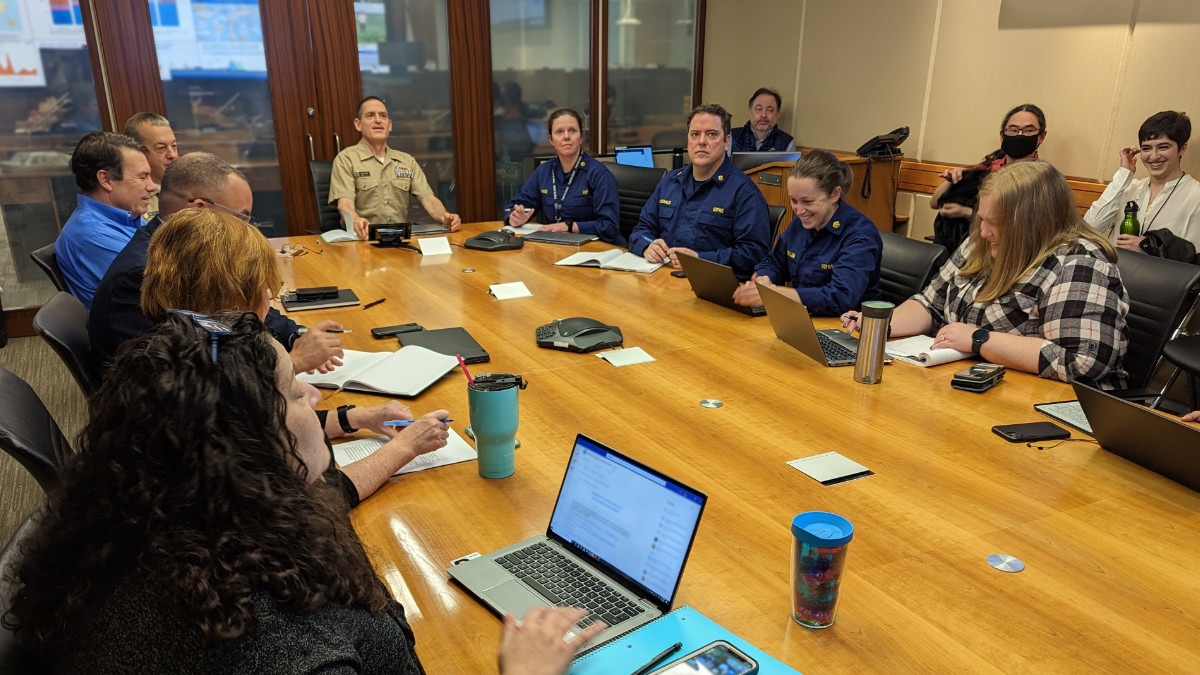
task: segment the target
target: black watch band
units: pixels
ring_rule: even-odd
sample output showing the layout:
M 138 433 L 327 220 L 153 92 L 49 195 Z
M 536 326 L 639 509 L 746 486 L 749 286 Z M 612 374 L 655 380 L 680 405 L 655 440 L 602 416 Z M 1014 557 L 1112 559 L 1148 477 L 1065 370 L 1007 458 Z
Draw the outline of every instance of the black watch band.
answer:
M 981 349 L 984 343 L 987 342 L 990 337 L 990 331 L 983 328 L 975 330 L 972 336 L 972 351 L 975 356 L 981 356 Z
M 348 419 L 348 411 L 356 406 L 352 404 L 348 404 L 337 407 L 337 415 L 339 424 L 342 430 L 347 434 L 355 433 L 358 429 L 351 426 Z

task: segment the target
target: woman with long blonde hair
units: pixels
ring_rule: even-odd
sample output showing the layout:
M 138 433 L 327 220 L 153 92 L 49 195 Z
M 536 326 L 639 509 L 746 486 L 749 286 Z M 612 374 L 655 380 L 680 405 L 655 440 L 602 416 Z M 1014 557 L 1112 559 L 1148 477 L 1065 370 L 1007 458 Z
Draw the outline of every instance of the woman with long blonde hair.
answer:
M 1033 160 L 1008 164 L 986 178 L 980 190 L 979 208 L 966 245 L 958 249 L 924 291 L 897 307 L 891 323 L 893 337 L 924 334 L 934 336 L 934 349 L 948 348 L 973 353 L 983 360 L 1045 377 L 1108 389 L 1124 387 L 1126 376 L 1121 364 L 1128 344 L 1126 321 L 1129 303 L 1115 263 L 1118 254 L 1112 245 L 1087 225 L 1075 209 L 1070 189 L 1061 173 L 1046 161 Z

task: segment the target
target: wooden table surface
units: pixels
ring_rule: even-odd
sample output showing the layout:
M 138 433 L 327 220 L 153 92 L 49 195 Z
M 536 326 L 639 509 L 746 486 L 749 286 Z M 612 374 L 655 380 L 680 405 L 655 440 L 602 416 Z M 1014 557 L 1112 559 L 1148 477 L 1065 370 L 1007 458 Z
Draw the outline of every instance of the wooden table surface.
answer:
M 281 259 L 288 287 L 334 284 L 353 288 L 364 303 L 383 297 L 387 302 L 366 310 L 356 307 L 292 314 L 301 324 L 331 318 L 352 329 L 344 343 L 357 350 L 395 349 L 395 342 L 372 340 L 370 327 L 417 321 L 428 329 L 463 326 L 491 353 L 491 363 L 474 365 L 473 372 L 504 371 L 525 375 L 515 475 L 503 480 L 483 480 L 472 462 L 397 477 L 354 510 L 353 520 L 382 579 L 408 611 L 423 662 L 432 673 L 492 672 L 501 622 L 447 578 L 448 561 L 473 551 L 487 552 L 545 530 L 574 436 L 581 431 L 703 490 L 710 498 L 677 597 L 801 672 L 1197 671 L 1200 663 L 1200 495 L 1088 443 L 1071 442 L 1045 451 L 1007 442 L 990 432 L 991 425 L 1042 420 L 1032 404 L 1072 398 L 1068 385 L 1015 372 L 984 395 L 952 390 L 948 382 L 961 363 L 925 369 L 899 363 L 887 367 L 880 385 L 853 383 L 852 368 L 824 368 L 775 338 L 767 318 L 751 318 L 694 298 L 687 281 L 662 270 L 649 275 L 552 265 L 574 248 L 532 242 L 519 251 L 479 252 L 456 247 L 447 261 L 361 243 L 318 245 L 308 236 L 285 239 L 323 252 Z M 789 618 L 790 519 L 807 510 L 831 510 L 855 525 L 836 623 L 826 630 L 805 629 Z M 535 327 L 568 316 L 586 316 L 621 326 L 627 347 L 643 347 L 656 362 L 617 369 L 595 356 L 540 349 L 534 343 Z M 826 488 L 784 463 L 788 460 L 836 450 L 876 472 L 873 476 Z M 461 434 L 468 421 L 464 376 L 454 371 L 409 403 L 418 412 L 448 407 Z M 489 284 L 522 280 L 534 296 L 500 302 L 487 293 Z M 1017 575 L 996 571 L 985 560 L 992 552 L 1017 556 L 1028 566 Z M 344 392 L 328 397 L 325 405 L 380 403 L 379 397 Z M 497 224 L 468 224 L 452 243 Z M 724 401 L 718 410 L 699 406 L 708 397 Z

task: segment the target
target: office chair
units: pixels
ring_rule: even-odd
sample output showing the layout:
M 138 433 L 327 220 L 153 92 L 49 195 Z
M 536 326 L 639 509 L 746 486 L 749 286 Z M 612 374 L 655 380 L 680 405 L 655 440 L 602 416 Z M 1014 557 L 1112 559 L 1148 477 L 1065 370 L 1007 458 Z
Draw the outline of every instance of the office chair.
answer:
M 943 246 L 910 239 L 901 235 L 880 231 L 883 247 L 880 269 L 880 289 L 882 293 L 882 300 L 898 305 L 923 289 L 946 255 L 946 251 Z
M 1163 389 L 1163 395 L 1170 389 L 1181 371 L 1187 374 L 1188 380 L 1188 401 L 1190 410 L 1200 410 L 1200 335 L 1182 335 L 1168 342 L 1163 349 L 1163 357 L 1175 366 Z M 1161 401 L 1156 400 L 1153 408 Z
M 1129 342 L 1123 365 L 1128 374 L 1128 390 L 1117 394 L 1125 398 L 1148 398 L 1157 396 L 1156 403 L 1164 392 L 1150 392 L 1144 391 L 1162 359 L 1163 350 L 1168 341 L 1176 337 L 1191 318 L 1200 289 L 1200 267 L 1189 264 L 1136 252 L 1120 251 L 1117 264 L 1122 280 L 1129 296 L 1130 307 L 1127 319 Z
M 314 161 L 309 162 L 314 194 L 316 200 L 319 228 L 321 232 L 343 228 L 342 220 L 337 208 L 328 202 L 332 169 L 332 161 Z
M 6 615 L 11 606 L 12 585 L 9 578 L 21 557 L 23 544 L 36 529 L 38 517 L 36 512 L 26 519 L 13 534 L 0 553 L 0 616 Z M 18 640 L 16 634 L 7 628 L 0 626 L 0 673 L 27 673 L 42 672 L 45 667 L 40 667 L 26 646 Z
M 672 129 L 661 130 L 653 135 L 651 142 L 652 147 L 656 149 L 677 148 L 675 147 L 687 149 L 687 129 Z
M 55 351 L 67 366 L 86 396 L 90 396 L 98 390 L 102 379 L 99 364 L 92 358 L 87 327 L 88 311 L 80 301 L 68 293 L 59 292 L 37 311 L 33 320 L 33 327 Z
M 769 243 L 773 247 L 784 227 L 785 220 L 791 213 L 790 209 L 784 206 L 768 205 L 768 212 L 770 227 L 771 227 Z
M 54 242 L 30 252 L 31 259 L 46 273 L 58 291 L 69 291 L 65 278 L 64 278 L 58 265 L 54 246 Z
M 22 379 L 4 368 L 0 368 L 0 448 L 22 464 L 46 491 L 51 489 L 57 482 L 60 469 L 72 453 L 70 445 L 51 415 L 33 389 Z
M 642 209 L 665 173 L 666 169 L 629 166 L 614 164 L 606 164 L 614 176 L 618 185 L 619 201 L 619 227 L 622 235 L 626 240 L 638 222 Z

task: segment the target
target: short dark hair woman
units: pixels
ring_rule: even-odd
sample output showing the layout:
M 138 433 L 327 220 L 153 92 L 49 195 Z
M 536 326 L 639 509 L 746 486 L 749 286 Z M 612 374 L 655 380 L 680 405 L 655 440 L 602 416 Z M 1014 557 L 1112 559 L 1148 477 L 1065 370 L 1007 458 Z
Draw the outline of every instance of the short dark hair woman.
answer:
M 172 314 L 154 333 L 127 343 L 118 354 L 112 375 L 91 402 L 91 420 L 81 436 L 80 451 L 66 468 L 16 569 L 12 607 L 5 620 L 54 672 L 231 673 L 422 672 L 402 606 L 390 598 L 374 574 L 349 520 L 344 499 L 320 479 L 329 461 L 318 422 L 293 373 L 287 354 L 252 313 L 227 318 L 228 335 L 212 333 L 193 319 Z M 520 627 L 507 620 L 500 654 L 503 672 L 525 672 L 528 659 L 565 668 L 572 654 L 595 633 L 586 630 L 567 643 L 564 637 L 583 610 L 546 610 Z

